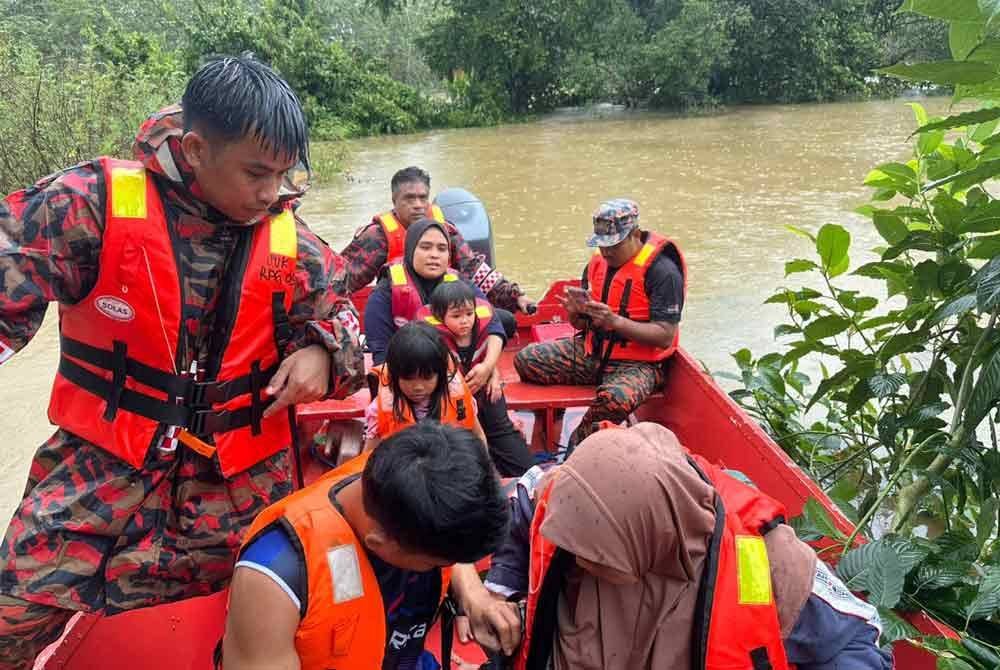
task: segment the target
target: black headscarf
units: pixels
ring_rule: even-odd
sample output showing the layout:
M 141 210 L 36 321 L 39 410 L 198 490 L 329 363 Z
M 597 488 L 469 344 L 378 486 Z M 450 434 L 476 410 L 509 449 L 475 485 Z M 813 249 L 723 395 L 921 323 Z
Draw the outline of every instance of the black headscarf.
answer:
M 431 219 L 423 218 L 409 225 L 405 236 L 404 263 L 406 269 L 419 291 L 423 302 L 428 304 L 431 294 L 443 279 L 443 275 L 435 279 L 427 279 L 419 275 L 415 270 L 413 264 L 413 256 L 419 242 L 429 228 L 436 228 L 441 231 L 445 238 L 451 245 L 451 239 L 445 225 Z M 450 262 L 450 258 L 445 262 Z

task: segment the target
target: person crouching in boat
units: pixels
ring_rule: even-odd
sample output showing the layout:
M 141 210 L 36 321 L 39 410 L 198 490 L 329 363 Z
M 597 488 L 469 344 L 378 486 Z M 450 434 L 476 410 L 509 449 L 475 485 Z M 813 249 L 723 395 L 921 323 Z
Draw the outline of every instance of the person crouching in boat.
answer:
M 485 365 L 491 338 L 490 326 L 493 310 L 489 303 L 477 298 L 471 286 L 464 282 L 446 282 L 439 285 L 431 295 L 429 305 L 425 305 L 418 313 L 418 318 L 436 328 L 457 360 L 464 375 L 469 375 L 476 366 Z M 529 448 L 523 436 L 510 419 L 498 368 L 494 365 L 489 382 L 475 394 L 478 410 L 477 416 L 490 446 L 490 452 L 499 472 L 504 476 L 521 476 L 533 463 Z
M 225 670 L 272 668 L 390 670 L 436 666 L 424 660 L 424 641 L 450 585 L 452 594 L 463 607 L 481 607 L 465 596 L 478 594 L 464 585 L 480 583 L 472 565 L 451 565 L 474 562 L 493 551 L 503 539 L 508 521 L 507 503 L 480 441 L 470 431 L 427 421 L 394 434 L 377 449 L 350 460 L 311 485 L 269 507 L 255 519 L 238 558 L 231 589 L 221 662 Z
M 390 265 L 367 301 L 364 321 L 366 340 L 375 364 L 380 364 L 385 360 L 389 339 L 400 327 L 416 318 L 435 290 L 443 284 L 462 281 L 448 266 L 451 249 L 446 229 L 441 223 L 426 219 L 412 223 L 406 231 L 403 261 Z M 535 462 L 524 441 L 512 438 L 513 426 L 492 420 L 487 427 L 488 447 L 500 473 L 505 476 L 519 476 Z M 504 330 L 494 314 L 489 319 L 483 359 L 465 373 L 465 380 L 474 395 L 489 384 L 506 341 Z M 499 419 L 499 415 L 492 407 L 485 413 L 490 419 Z M 476 298 L 486 301 L 482 292 L 473 287 Z
M 880 624 L 877 609 L 854 596 L 785 522 L 783 505 L 684 449 L 672 432 L 657 424 L 643 423 L 628 429 L 603 430 L 586 438 L 564 463 L 543 474 L 536 466 L 521 479 L 511 500 L 512 521 L 507 543 L 493 555 L 485 586 L 500 599 L 525 600 L 525 630 L 511 603 L 474 598 L 468 613 L 478 640 L 512 654 L 515 669 L 661 670 L 667 668 L 770 670 L 890 670 L 893 659 L 878 647 Z
M 373 398 L 365 413 L 365 438 L 364 451 L 371 451 L 387 438 L 405 428 L 426 419 L 471 430 L 486 445 L 485 435 L 477 419 L 476 402 L 443 339 L 433 327 L 425 323 L 413 322 L 403 326 L 390 340 L 385 363 L 373 367 L 368 374 Z
M 573 326 L 580 331 L 578 337 L 530 345 L 521 350 L 515 358 L 515 367 L 523 381 L 540 384 L 597 384 L 596 395 L 589 409 L 570 438 L 569 446 L 573 447 L 593 431 L 593 426 L 601 421 L 621 422 L 664 383 L 663 363 L 678 346 L 679 325 L 685 292 L 686 272 L 683 256 L 676 244 L 658 234 L 640 230 L 638 204 L 625 198 L 603 202 L 593 214 L 594 233 L 586 243 L 597 250 L 583 272 L 582 288 L 570 287 L 561 299 Z

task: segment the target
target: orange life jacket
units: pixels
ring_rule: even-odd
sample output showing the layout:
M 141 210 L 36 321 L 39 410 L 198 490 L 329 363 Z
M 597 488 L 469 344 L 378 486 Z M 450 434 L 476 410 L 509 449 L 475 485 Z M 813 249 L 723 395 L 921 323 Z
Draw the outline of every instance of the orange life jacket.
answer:
M 473 366 L 484 360 L 487 352 L 487 341 L 490 334 L 489 329 L 493 315 L 493 309 L 489 302 L 476 297 L 475 302 L 475 331 L 473 335 L 474 352 L 470 363 Z M 444 323 L 432 314 L 428 306 L 424 304 L 417 313 L 416 320 L 422 320 L 435 327 L 442 336 L 448 346 L 458 359 L 459 353 L 459 348 L 453 333 L 446 327 Z
M 404 263 L 400 261 L 389 265 L 389 276 L 391 292 L 391 306 L 393 321 L 397 328 L 417 318 L 417 314 L 424 305 L 424 301 L 416 284 L 412 278 Z M 442 281 L 447 282 L 458 281 L 459 277 L 456 270 L 450 269 L 442 276 Z
M 326 474 L 316 482 L 268 507 L 253 521 L 243 547 L 278 523 L 294 533 L 305 557 L 308 590 L 294 640 L 302 670 L 355 669 L 378 670 L 382 665 L 386 644 L 386 614 L 378 581 L 363 544 L 331 501 L 330 494 L 337 484 L 362 472 L 370 454 L 364 453 Z M 441 601 L 446 596 L 450 582 L 450 567 L 441 570 Z
M 291 207 L 245 230 L 227 271 L 206 370 L 198 382 L 178 366 L 184 365 L 178 347 L 186 328 L 182 316 L 181 272 L 154 177 L 139 163 L 105 158 L 102 162 L 107 188 L 104 229 L 97 282 L 86 298 L 73 305 L 60 305 L 61 356 L 48 411 L 51 422 L 97 445 L 139 469 L 151 447 L 159 444 L 168 425 L 183 428 L 181 439 L 206 456 L 217 454 L 223 475 L 232 476 L 292 444 L 291 411 L 265 418 L 261 415 L 268 402 L 262 395 L 292 335 L 287 315 L 292 303 L 298 253 L 296 224 Z
M 368 374 L 377 389 L 371 391 L 376 400 L 378 435 L 382 440 L 416 422 L 408 402 L 403 403 L 403 417 L 397 417 L 393 407 L 394 395 L 389 384 L 387 369 L 384 364 L 372 367 Z M 448 385 L 448 397 L 444 399 L 439 414 L 441 423 L 473 430 L 476 424 L 475 404 L 463 376 L 457 369 L 453 369 Z
M 690 464 L 716 489 L 716 524 L 704 565 L 694 618 L 692 667 L 696 670 L 789 670 L 781 636 L 777 611 L 772 591 L 770 569 L 763 535 L 784 520 L 786 510 L 779 502 L 728 475 L 699 456 L 689 455 Z M 529 590 L 526 604 L 524 637 L 515 659 L 515 670 L 540 670 L 547 667 L 557 625 L 556 605 L 566 571 L 572 567 L 575 558 L 545 538 L 539 530 L 547 514 L 553 481 L 538 496 L 530 533 Z
M 653 261 L 663 252 L 677 264 L 684 280 L 684 294 L 687 287 L 687 270 L 683 255 L 675 243 L 653 232 L 647 232 L 645 241 L 638 253 L 616 271 L 607 288 L 605 282 L 609 269 L 608 263 L 600 253 L 593 254 L 587 269 L 588 287 L 593 300 L 607 304 L 613 311 L 634 321 L 650 322 L 650 305 L 645 285 L 646 273 Z M 659 348 L 624 339 L 613 335 L 593 333 L 586 339 L 586 350 L 588 354 L 603 359 L 654 362 L 662 361 L 674 353 L 679 343 L 679 326 L 672 344 L 666 348 Z
M 392 211 L 376 215 L 371 222 L 380 226 L 388 241 L 386 264 L 391 264 L 402 260 L 405 252 L 405 244 L 406 228 L 402 226 Z M 437 205 L 431 204 L 428 211 L 428 218 L 441 223 L 447 223 L 442 211 Z

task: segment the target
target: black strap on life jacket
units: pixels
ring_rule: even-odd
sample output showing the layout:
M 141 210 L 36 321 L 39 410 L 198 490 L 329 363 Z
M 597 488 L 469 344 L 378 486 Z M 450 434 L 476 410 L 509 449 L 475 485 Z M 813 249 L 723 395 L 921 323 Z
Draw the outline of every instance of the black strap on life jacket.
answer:
M 556 549 L 549 567 L 544 577 L 536 605 L 532 626 L 530 647 L 528 651 L 526 670 L 546 670 L 552 654 L 558 617 L 557 613 L 559 597 L 569 570 L 575 562 L 575 556 L 566 550 Z
M 600 361 L 596 376 L 596 383 L 599 385 L 603 383 L 603 377 L 607 366 L 611 359 L 614 347 L 617 345 L 623 345 L 627 343 L 627 339 L 616 333 L 610 333 L 602 336 L 601 341 L 601 347 L 595 347 L 595 354 L 600 355 Z M 618 313 L 625 318 L 628 318 L 628 305 L 630 300 L 633 284 L 632 279 L 627 279 L 623 288 Z M 608 296 L 604 295 L 605 301 Z

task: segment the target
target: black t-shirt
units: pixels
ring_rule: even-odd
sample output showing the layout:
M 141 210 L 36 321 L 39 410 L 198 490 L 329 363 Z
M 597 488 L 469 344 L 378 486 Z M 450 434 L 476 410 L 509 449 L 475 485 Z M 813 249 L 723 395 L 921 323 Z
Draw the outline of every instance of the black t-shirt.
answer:
M 645 290 L 650 303 L 650 320 L 675 324 L 680 323 L 684 297 L 684 280 L 676 263 L 666 254 L 661 253 L 647 268 L 645 279 Z M 606 295 L 606 291 L 618 269 L 609 267 L 604 287 L 599 291 L 599 295 Z M 587 268 L 585 266 L 582 277 L 582 286 L 588 289 Z

